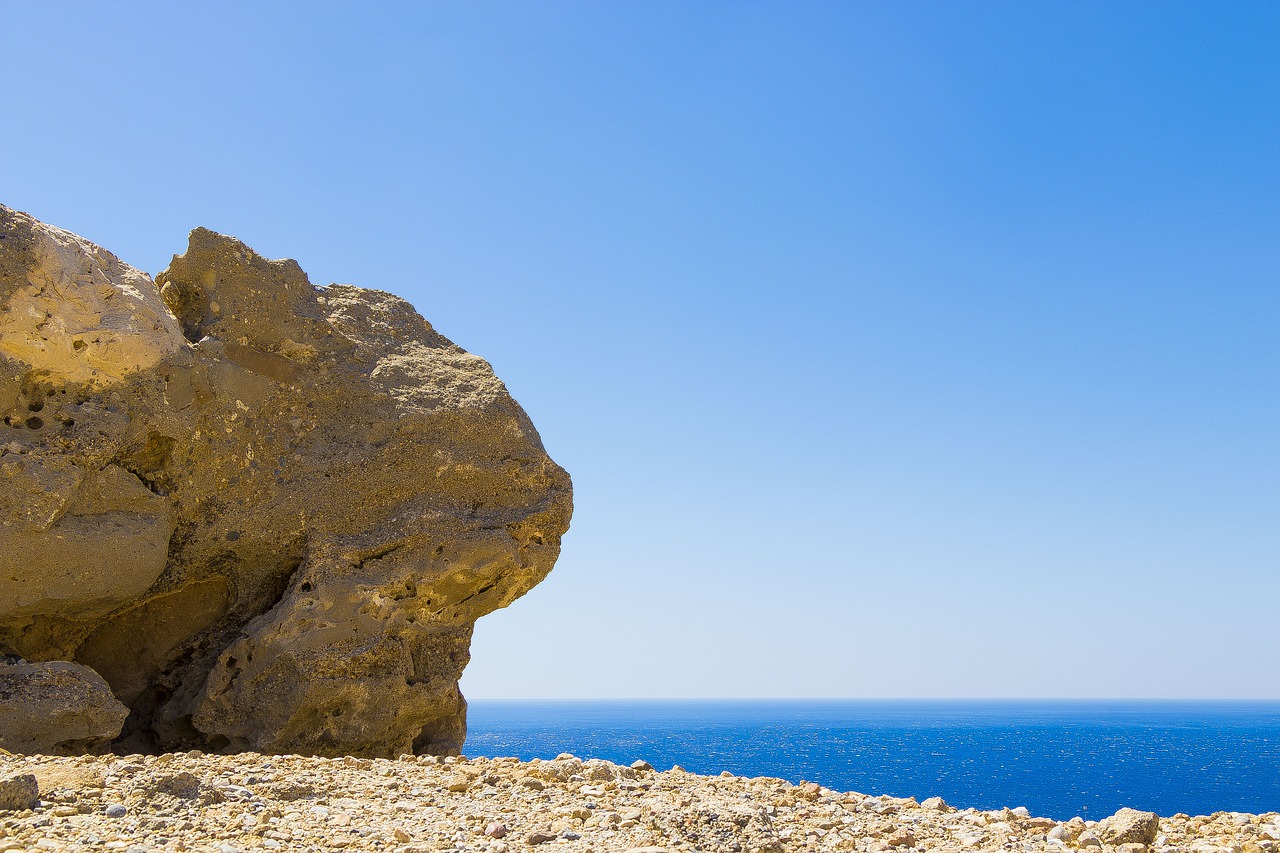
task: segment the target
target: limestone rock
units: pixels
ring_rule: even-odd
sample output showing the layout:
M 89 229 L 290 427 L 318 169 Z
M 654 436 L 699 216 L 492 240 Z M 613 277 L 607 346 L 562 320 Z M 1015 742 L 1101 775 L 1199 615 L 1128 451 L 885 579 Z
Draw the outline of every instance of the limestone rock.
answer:
M 15 753 L 73 754 L 101 749 L 119 734 L 129 710 L 115 699 L 105 681 L 88 667 L 68 662 L 44 663 L 0 663 L 0 747 Z
M 0 811 L 27 810 L 35 808 L 39 801 L 39 791 L 35 776 L 30 774 L 20 774 L 0 779 Z
M 465 703 L 457 688 L 476 618 L 514 601 L 551 571 L 571 513 L 570 478 L 547 455 L 532 424 L 487 363 L 440 336 L 406 301 L 387 293 L 343 285 L 315 288 L 294 261 L 269 261 L 231 237 L 197 228 L 187 249 L 155 281 L 83 239 L 0 205 L 0 652 L 36 662 L 73 661 L 99 672 L 130 712 L 120 744 L 136 751 L 186 749 L 384 756 L 457 752 L 465 734 Z
M 1080 834 L 1076 840 L 1076 845 L 1081 848 L 1092 847 L 1102 848 L 1103 844 L 1102 840 L 1095 830 L 1091 829 L 1086 829 Z
M 166 308 L 155 286 L 145 274 L 125 264 L 110 253 L 69 232 L 43 224 L 0 205 L 0 224 L 6 240 L 0 260 L 0 355 L 30 366 L 60 385 L 71 383 L 98 386 L 112 386 L 180 351 L 185 344 L 178 323 Z
M 1100 839 L 1108 844 L 1117 845 L 1128 843 L 1149 844 L 1155 841 L 1159 830 L 1159 817 L 1155 813 L 1139 811 L 1131 808 L 1122 808 L 1113 815 L 1100 821 L 1095 829 Z

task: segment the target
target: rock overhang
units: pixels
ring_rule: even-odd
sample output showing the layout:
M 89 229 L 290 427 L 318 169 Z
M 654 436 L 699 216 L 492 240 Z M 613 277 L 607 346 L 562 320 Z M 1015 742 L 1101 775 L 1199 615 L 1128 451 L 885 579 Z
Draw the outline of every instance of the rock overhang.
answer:
M 551 571 L 572 511 L 571 482 L 546 453 L 534 427 L 488 364 L 440 335 L 399 296 L 345 285 L 314 288 L 295 261 L 268 261 L 238 240 L 200 228 L 192 232 L 189 248 L 153 281 L 87 241 L 2 207 L 0 225 L 14 237 L 0 243 L 0 390 L 0 481 L 0 650 L 34 662 L 66 660 L 93 667 L 130 708 L 122 738 L 134 749 L 190 748 L 365 755 L 457 751 L 465 734 L 465 704 L 457 688 L 475 619 L 518 598 Z M 37 302 L 57 347 L 34 347 Z M 87 352 L 96 321 L 122 336 Z M 8 309 L 16 304 L 26 312 L 22 327 Z M 36 406 L 43 416 L 36 427 L 26 423 Z

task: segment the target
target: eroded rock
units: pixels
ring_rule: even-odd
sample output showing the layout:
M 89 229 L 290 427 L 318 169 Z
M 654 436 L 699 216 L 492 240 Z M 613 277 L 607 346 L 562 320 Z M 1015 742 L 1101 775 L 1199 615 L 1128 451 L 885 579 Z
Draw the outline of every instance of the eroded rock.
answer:
M 0 748 L 16 753 L 74 754 L 101 750 L 119 734 L 129 710 L 115 698 L 105 681 L 89 667 L 63 661 L 41 663 L 0 663 Z
M 98 671 L 131 712 L 119 745 L 135 750 L 178 749 L 380 755 L 457 752 L 465 734 L 465 702 L 457 690 L 475 619 L 521 596 L 551 570 L 572 511 L 570 478 L 546 455 L 536 430 L 485 361 L 448 342 L 398 296 L 344 285 L 315 288 L 294 261 L 268 261 L 235 239 L 200 229 L 156 282 L 83 239 L 0 206 L 0 574 L 0 651 L 36 662 L 71 660 Z

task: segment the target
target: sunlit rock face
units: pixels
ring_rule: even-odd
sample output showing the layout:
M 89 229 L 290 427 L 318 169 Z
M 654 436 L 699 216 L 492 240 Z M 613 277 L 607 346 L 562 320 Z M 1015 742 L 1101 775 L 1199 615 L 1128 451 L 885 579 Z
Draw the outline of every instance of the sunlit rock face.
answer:
M 407 752 L 456 753 L 465 736 L 465 703 L 457 688 L 476 618 L 512 602 L 550 572 L 572 512 L 568 475 L 548 457 L 532 424 L 485 362 L 441 337 L 407 302 L 388 293 L 343 285 L 315 288 L 294 261 L 269 261 L 233 238 L 199 228 L 156 281 L 83 239 L 0 205 L 0 652 L 30 662 L 71 661 L 98 672 L 130 712 L 115 747 L 134 750 L 185 749 L 391 756 Z

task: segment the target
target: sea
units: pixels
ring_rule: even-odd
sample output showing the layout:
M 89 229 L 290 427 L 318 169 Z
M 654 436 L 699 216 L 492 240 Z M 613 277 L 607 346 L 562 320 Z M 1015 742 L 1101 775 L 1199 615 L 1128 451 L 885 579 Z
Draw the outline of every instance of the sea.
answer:
M 1100 819 L 1125 806 L 1166 815 L 1280 811 L 1280 702 L 1155 701 L 719 700 L 565 701 L 471 701 L 466 755 L 551 759 L 561 753 L 628 764 L 640 758 L 661 770 L 677 765 L 696 773 L 778 777 L 796 783 L 809 780 L 837 790 L 918 798 L 939 796 L 956 808 L 992 809 L 1023 806 L 1039 817 Z

